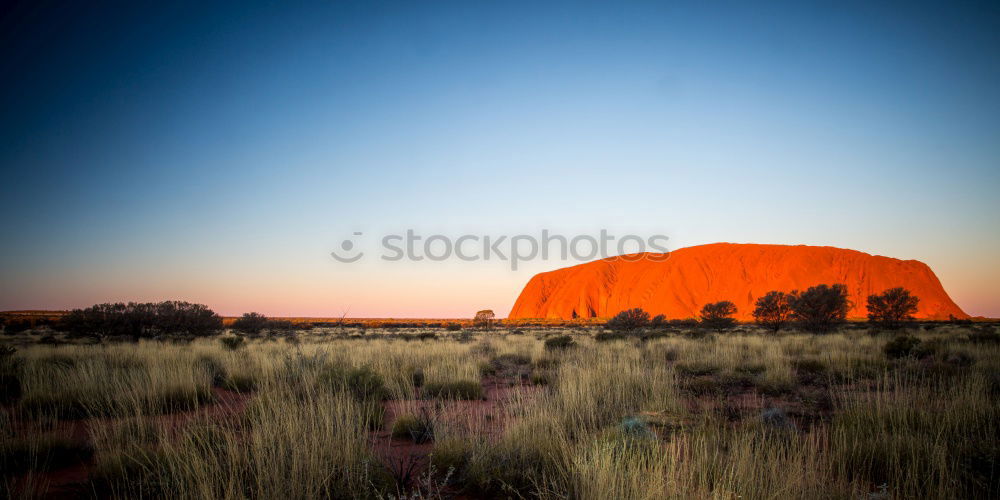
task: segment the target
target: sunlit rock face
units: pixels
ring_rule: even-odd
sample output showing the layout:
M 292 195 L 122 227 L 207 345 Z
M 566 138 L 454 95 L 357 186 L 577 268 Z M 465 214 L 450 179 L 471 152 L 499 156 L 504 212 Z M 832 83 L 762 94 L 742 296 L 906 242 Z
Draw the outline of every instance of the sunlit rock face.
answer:
M 772 290 L 787 292 L 820 284 L 846 283 L 853 304 L 848 318 L 866 318 L 866 296 L 895 287 L 903 287 L 920 298 L 917 319 L 948 319 L 950 315 L 960 318 L 968 317 L 950 298 L 931 269 L 924 263 L 914 260 L 902 260 L 834 247 L 718 243 L 679 249 L 668 254 L 640 254 L 604 259 L 535 275 L 523 289 L 509 315 L 513 319 L 537 318 L 564 319 L 595 317 L 610 317 L 625 309 L 640 307 L 653 315 L 664 314 L 670 319 L 696 317 L 704 304 L 728 299 L 737 305 L 737 319 L 749 321 L 756 299 Z

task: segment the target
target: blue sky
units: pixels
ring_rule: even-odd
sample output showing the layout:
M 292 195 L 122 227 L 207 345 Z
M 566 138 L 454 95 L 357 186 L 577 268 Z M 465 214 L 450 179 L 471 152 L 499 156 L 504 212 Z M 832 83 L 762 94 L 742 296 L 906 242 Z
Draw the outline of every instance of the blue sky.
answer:
M 674 248 L 718 241 L 830 245 L 927 262 L 952 296 L 970 314 L 999 316 L 1000 200 L 1000 8 L 997 4 L 835 3 L 820 7 L 798 3 L 566 3 L 516 2 L 414 3 L 322 2 L 298 6 L 245 2 L 231 5 L 100 5 L 60 8 L 25 2 L 4 21 L 0 66 L 3 74 L 0 157 L 6 243 L 0 250 L 0 309 L 78 307 L 101 301 L 179 299 L 201 302 L 229 315 L 251 310 L 279 315 L 466 316 L 486 306 L 505 314 L 531 274 L 575 262 L 533 262 L 517 271 L 489 262 L 339 264 L 327 254 L 355 230 L 371 237 L 414 227 L 426 234 L 513 234 L 539 231 L 667 234 Z

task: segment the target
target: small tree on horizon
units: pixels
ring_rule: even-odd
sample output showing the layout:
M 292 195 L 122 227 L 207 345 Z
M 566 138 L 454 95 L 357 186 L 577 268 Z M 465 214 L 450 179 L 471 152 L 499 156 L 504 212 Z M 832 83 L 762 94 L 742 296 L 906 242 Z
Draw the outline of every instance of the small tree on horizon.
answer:
M 914 320 L 913 314 L 917 313 L 919 298 L 910 294 L 903 286 L 884 290 L 881 294 L 868 295 L 867 302 L 868 318 L 870 323 L 886 329 L 899 329 Z
M 805 292 L 795 290 L 787 295 L 788 300 L 792 313 L 792 318 L 800 323 L 804 329 L 814 332 L 826 332 L 846 321 L 846 316 L 851 306 L 846 285 L 842 284 L 836 284 L 830 285 L 822 284 L 808 288 Z
M 719 330 L 730 328 L 735 325 L 736 321 L 732 317 L 737 311 L 735 304 L 730 301 L 722 301 L 714 303 L 705 304 L 701 310 L 700 316 L 700 320 L 703 326 Z
M 777 333 L 781 327 L 788 323 L 792 312 L 789 301 L 788 295 L 780 291 L 771 291 L 763 296 L 758 298 L 755 304 L 755 308 L 752 314 L 756 322 L 761 326 Z
M 474 326 L 483 328 L 487 330 L 491 329 L 495 320 L 495 313 L 491 310 L 482 310 L 477 312 L 474 318 L 473 323 Z
M 605 327 L 613 331 L 623 333 L 637 331 L 650 325 L 650 314 L 641 308 L 632 308 L 634 309 L 623 310 L 606 322 Z

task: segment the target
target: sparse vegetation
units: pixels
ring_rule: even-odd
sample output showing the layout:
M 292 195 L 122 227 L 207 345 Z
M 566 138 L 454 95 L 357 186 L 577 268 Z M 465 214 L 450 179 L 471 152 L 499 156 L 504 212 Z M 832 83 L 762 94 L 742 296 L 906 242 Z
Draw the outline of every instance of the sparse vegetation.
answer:
M 159 497 L 387 497 L 415 491 L 467 497 L 626 498 L 798 497 L 867 498 L 873 492 L 893 498 L 992 498 L 999 494 L 1000 343 L 971 340 L 994 333 L 994 325 L 944 325 L 898 337 L 842 328 L 820 336 L 793 332 L 777 336 L 741 324 L 739 333 L 693 337 L 675 331 L 641 342 L 599 342 L 597 336 L 556 328 L 526 327 L 522 336 L 468 331 L 471 341 L 446 336 L 429 342 L 406 342 L 423 331 L 371 328 L 363 340 L 327 334 L 337 326 L 298 333 L 299 345 L 246 337 L 237 351 L 212 338 L 180 343 L 149 340 L 95 344 L 59 337 L 60 346 L 29 344 L 0 351 L 2 373 L 16 379 L 20 396 L 7 398 L 0 419 L 0 447 L 6 491 L 13 496 L 45 496 L 68 466 L 86 471 L 74 493 L 102 498 Z M 391 435 L 394 448 L 413 446 L 415 451 L 385 455 Z M 85 425 L 86 436 L 70 431 Z

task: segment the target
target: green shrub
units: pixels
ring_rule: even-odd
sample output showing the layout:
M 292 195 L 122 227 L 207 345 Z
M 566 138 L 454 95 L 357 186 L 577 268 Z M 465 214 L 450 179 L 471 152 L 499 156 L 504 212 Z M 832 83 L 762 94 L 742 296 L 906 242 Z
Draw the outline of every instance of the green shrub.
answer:
M 460 381 L 446 382 L 437 382 L 427 383 L 424 388 L 424 396 L 433 397 L 448 399 L 471 400 L 482 399 L 484 394 L 481 384 L 477 381 L 465 380 Z

